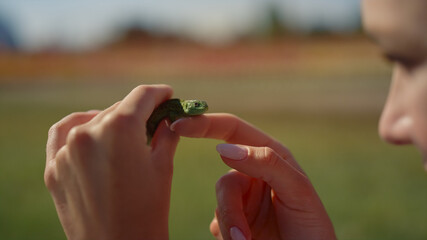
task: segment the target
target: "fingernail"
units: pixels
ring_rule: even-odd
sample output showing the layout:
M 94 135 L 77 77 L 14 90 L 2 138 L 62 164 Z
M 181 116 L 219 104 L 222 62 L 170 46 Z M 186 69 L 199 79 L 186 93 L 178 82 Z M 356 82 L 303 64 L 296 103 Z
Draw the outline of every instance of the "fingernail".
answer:
M 248 154 L 248 150 L 246 147 L 238 145 L 230 144 L 220 144 L 218 145 L 217 145 L 216 149 L 219 153 L 221 156 L 234 160 L 242 160 L 247 158 Z
M 177 124 L 180 122 L 181 122 L 185 119 L 183 118 L 181 118 L 177 120 L 172 123 L 169 128 L 170 128 L 170 130 L 174 132 Z
M 240 228 L 234 227 L 233 226 L 230 230 L 230 235 L 232 240 L 246 240 L 245 236 L 243 234 L 239 229 Z

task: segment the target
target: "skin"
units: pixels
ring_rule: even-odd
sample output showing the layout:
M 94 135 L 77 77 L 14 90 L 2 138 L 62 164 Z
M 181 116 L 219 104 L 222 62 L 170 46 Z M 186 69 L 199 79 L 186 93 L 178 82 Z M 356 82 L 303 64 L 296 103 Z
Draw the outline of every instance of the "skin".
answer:
M 423 0 L 411 0 L 402 5 L 402 1 L 394 0 L 365 0 L 362 5 L 364 29 L 375 39 L 383 53 L 393 64 L 393 73 L 389 95 L 380 120 L 379 130 L 380 135 L 384 140 L 393 144 L 411 144 L 415 145 L 422 155 L 424 166 L 427 172 L 427 66 L 427 1 Z
M 180 118 L 200 115 L 204 113 L 208 110 L 208 106 L 205 101 L 197 100 L 187 100 L 173 99 L 169 99 L 164 102 L 157 107 L 150 116 L 146 124 L 147 132 L 146 131 L 147 139 L 147 144 L 150 144 L 156 130 L 162 120 L 166 118 L 173 122 Z
M 49 132 L 45 180 L 54 200 L 60 220 L 69 239 L 168 239 L 168 215 L 172 174 L 172 160 L 179 135 L 188 137 L 221 139 L 229 144 L 218 144 L 217 149 L 223 161 L 234 170 L 225 175 L 217 182 L 216 189 L 218 206 L 210 228 L 213 235 L 218 239 L 336 239 L 333 226 L 319 198 L 307 176 L 297 163 L 288 149 L 274 139 L 238 117 L 228 114 L 209 114 L 177 120 L 167 128 L 165 123 L 161 123 L 154 136 L 151 147 L 146 145 L 145 124 L 150 115 L 159 104 L 170 98 L 172 91 L 168 86 L 139 86 L 120 102 L 105 110 L 71 114 L 54 125 Z M 379 132 L 383 139 L 394 144 L 413 144 L 420 150 L 426 166 L 427 152 L 427 38 L 427 2 L 423 0 L 400 1 L 396 0 L 367 0 L 362 2 L 364 26 L 377 42 L 384 53 L 393 63 L 394 69 L 390 92 L 380 121 Z
M 145 124 L 153 110 L 172 95 L 172 89 L 166 85 L 138 86 L 120 102 L 103 111 L 94 111 L 71 114 L 52 126 L 50 130 L 47 145 L 47 159 L 44 177 L 46 185 L 50 191 L 60 220 L 68 239 L 168 239 L 168 219 L 174 152 L 179 139 L 177 135 L 170 131 L 165 122 L 161 123 L 153 139 L 151 147 L 146 145 Z
M 246 155 L 242 153 L 237 161 L 230 158 L 230 152 L 237 152 L 237 149 L 226 151 L 219 146 L 219 152 L 223 161 L 235 170 L 222 177 L 217 184 L 217 200 L 218 204 L 215 217 L 210 226 L 211 233 L 218 239 L 335 239 L 332 225 L 317 195 L 305 175 L 299 168 L 289 151 L 275 140 L 236 117 L 222 114 L 210 114 L 199 118 L 183 119 L 170 126 L 178 134 L 184 136 L 222 139 L 229 143 L 246 149 Z M 414 144 L 419 150 L 424 160 L 424 166 L 427 171 L 427 19 L 427 1 L 421 0 L 402 1 L 398 0 L 365 0 L 362 5 L 364 27 L 375 40 L 384 54 L 393 64 L 393 75 L 389 94 L 380 120 L 379 131 L 382 138 L 393 145 Z M 236 234 L 235 226 L 242 234 Z
M 229 166 L 238 171 L 232 171 L 224 176 L 217 182 L 216 189 L 218 206 L 216 212 L 216 216 L 210 226 L 211 233 L 218 239 L 231 239 L 231 229 L 236 227 L 246 239 L 336 239 L 332 224 L 316 192 L 308 178 L 297 163 L 288 149 L 274 139 L 238 117 L 228 114 L 207 114 L 197 117 L 179 119 L 171 125 L 171 129 L 181 136 L 200 138 L 210 138 L 223 140 L 230 144 L 218 146 L 219 153 L 222 146 L 229 147 L 236 146 L 240 149 L 233 149 L 229 152 L 243 151 L 242 158 L 235 160 L 232 155 L 222 153 L 221 158 Z

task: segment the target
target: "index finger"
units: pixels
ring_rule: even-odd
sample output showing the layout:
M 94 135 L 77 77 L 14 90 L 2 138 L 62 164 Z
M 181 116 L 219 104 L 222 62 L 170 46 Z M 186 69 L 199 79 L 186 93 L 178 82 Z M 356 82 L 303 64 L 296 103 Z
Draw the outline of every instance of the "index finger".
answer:
M 153 111 L 159 104 L 168 99 L 172 96 L 173 92 L 172 88 L 167 85 L 140 85 L 132 90 L 122 101 L 117 108 L 118 113 L 134 115 L 142 120 L 146 122 Z
M 225 113 L 213 113 L 211 114 L 206 114 L 195 117 L 183 118 L 176 121 L 171 125 L 171 129 L 181 136 L 197 138 L 208 138 L 224 140 L 229 143 L 247 145 L 259 147 L 263 146 L 267 146 L 273 149 L 283 157 L 287 158 L 291 156 L 289 150 L 273 138 L 260 130 L 251 124 L 241 119 L 234 115 Z
M 48 138 L 46 146 L 46 158 L 47 162 L 48 162 L 54 159 L 59 149 L 65 145 L 67 136 L 70 130 L 74 127 L 78 125 L 84 124 L 94 118 L 100 111 L 90 111 L 88 112 L 79 112 L 73 113 L 63 118 L 52 126 L 49 130 L 48 134 Z

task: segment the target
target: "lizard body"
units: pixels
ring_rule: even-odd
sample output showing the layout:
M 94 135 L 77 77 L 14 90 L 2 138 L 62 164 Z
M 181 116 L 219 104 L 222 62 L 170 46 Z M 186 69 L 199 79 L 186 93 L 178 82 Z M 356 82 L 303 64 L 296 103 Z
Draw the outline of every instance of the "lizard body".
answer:
M 173 99 L 169 99 L 158 106 L 153 112 L 147 121 L 146 125 L 147 133 L 146 131 L 147 139 L 147 144 L 149 145 L 160 122 L 165 118 L 169 118 L 170 121 L 173 122 L 180 118 L 185 117 L 200 115 L 204 113 L 208 110 L 208 106 L 205 101 L 197 100 L 187 100 Z

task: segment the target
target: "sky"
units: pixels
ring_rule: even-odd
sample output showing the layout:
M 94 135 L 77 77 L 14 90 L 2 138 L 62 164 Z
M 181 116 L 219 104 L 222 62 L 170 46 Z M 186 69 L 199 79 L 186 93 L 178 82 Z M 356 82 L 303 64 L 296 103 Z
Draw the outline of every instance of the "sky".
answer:
M 239 36 L 254 30 L 265 18 L 265 10 L 271 3 L 275 3 L 278 11 L 282 13 L 284 21 L 291 28 L 306 32 L 315 27 L 321 27 L 339 31 L 349 31 L 358 26 L 359 0 L 215 0 L 105 0 L 72 0 L 68 1 L 60 0 L 0 0 L 0 19 L 5 19 L 10 23 L 21 47 L 29 51 L 41 49 L 54 43 L 70 49 L 84 49 L 91 48 L 109 41 L 117 34 L 117 29 L 131 22 L 138 22 L 149 28 L 161 31 L 178 33 L 208 44 L 221 44 L 230 42 Z

